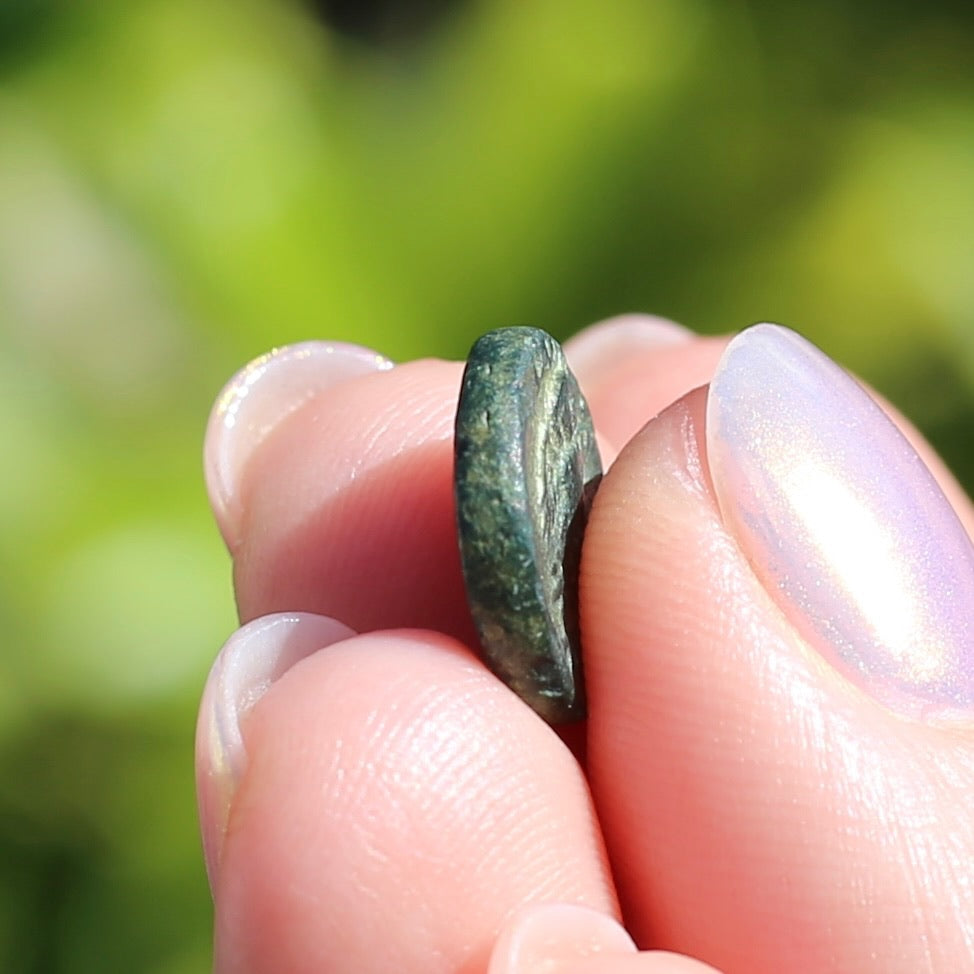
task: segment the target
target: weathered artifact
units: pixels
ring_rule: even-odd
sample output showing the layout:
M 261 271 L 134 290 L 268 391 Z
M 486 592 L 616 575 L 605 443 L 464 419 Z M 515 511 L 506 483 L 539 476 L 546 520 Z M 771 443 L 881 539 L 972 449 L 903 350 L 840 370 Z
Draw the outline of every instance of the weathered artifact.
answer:
M 583 533 L 601 470 L 590 412 L 558 342 L 540 328 L 510 327 L 488 332 L 473 345 L 464 374 L 456 420 L 455 443 L 455 487 L 459 544 L 469 605 L 489 667 L 551 724 L 578 720 L 586 715 L 578 614 L 578 575 Z

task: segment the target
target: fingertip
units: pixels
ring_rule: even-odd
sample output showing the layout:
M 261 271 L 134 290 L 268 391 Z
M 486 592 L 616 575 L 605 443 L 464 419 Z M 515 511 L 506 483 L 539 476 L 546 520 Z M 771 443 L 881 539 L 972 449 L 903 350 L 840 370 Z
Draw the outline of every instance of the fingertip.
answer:
M 380 374 L 365 376 L 317 396 L 278 425 L 248 466 L 243 537 L 234 557 L 234 582 L 241 618 L 248 619 L 278 611 L 296 609 L 341 618 L 358 631 L 414 627 L 447 632 L 468 642 L 474 634 L 464 595 L 453 501 L 453 434 L 462 367 L 457 363 L 422 359 Z
M 351 378 L 392 368 L 393 362 L 378 353 L 362 346 L 340 342 L 307 341 L 275 349 L 251 361 L 230 379 L 217 398 L 208 421 L 204 445 L 204 474 L 213 513 L 228 547 L 233 549 L 239 540 L 242 513 L 240 483 L 249 459 L 260 444 L 283 419 L 316 394 Z
M 588 326 L 564 342 L 564 351 L 570 366 L 580 380 L 595 382 L 614 371 L 620 363 L 632 357 L 633 353 L 686 343 L 695 337 L 693 332 L 681 325 L 666 318 L 642 313 L 630 313 L 612 317 Z
M 707 450 L 722 520 L 740 545 L 756 575 L 802 639 L 851 682 L 893 711 L 918 719 L 936 714 L 970 720 L 974 714 L 974 547 L 958 516 L 920 456 L 869 393 L 814 345 L 785 327 L 766 324 L 744 330 L 727 348 L 709 389 L 707 420 Z
M 353 631 L 336 620 L 304 613 L 282 613 L 255 620 L 236 631 L 220 651 L 210 671 L 201 701 L 196 732 L 196 776 L 198 805 L 205 862 L 211 889 L 215 888 L 228 816 L 237 787 L 247 769 L 247 751 L 241 726 L 247 715 L 274 682 L 299 661 L 314 652 L 354 635 Z
M 571 904 L 544 904 L 521 911 L 503 930 L 491 954 L 487 974 L 717 974 L 714 968 L 685 956 L 659 951 L 639 952 L 632 939 L 615 917 L 590 908 Z
M 216 899 L 220 970 L 407 970 L 454 971 L 485 958 L 503 920 L 515 908 L 540 900 L 561 899 L 610 910 L 614 902 L 588 792 L 577 764 L 552 731 L 454 639 L 429 631 L 366 633 L 307 658 L 278 681 L 254 708 L 245 730 L 250 761 L 232 809 Z
M 606 446 L 605 457 L 610 463 L 619 450 L 654 416 L 688 391 L 709 381 L 727 339 L 698 336 L 673 322 L 647 315 L 624 315 L 591 326 L 565 342 L 565 354 L 587 399 L 596 427 Z
M 536 974 L 543 971 L 561 974 L 580 960 L 596 957 L 602 962 L 613 955 L 635 953 L 635 944 L 615 917 L 589 908 L 573 904 L 544 904 L 523 909 L 506 927 L 493 948 L 487 974 Z
M 923 931 L 935 923 L 939 961 L 962 955 L 970 929 L 970 896 L 956 891 L 948 865 L 974 844 L 969 817 L 959 813 L 959 796 L 971 782 L 969 758 L 941 728 L 902 719 L 861 692 L 803 637 L 748 559 L 748 541 L 724 521 L 713 490 L 706 432 L 707 389 L 697 389 L 664 411 L 628 444 L 601 484 L 588 523 L 581 569 L 580 601 L 589 709 L 588 767 L 628 921 L 637 942 L 666 946 L 735 970 L 831 969 L 837 956 L 849 970 L 922 969 L 933 964 Z M 777 407 L 771 402 L 755 435 L 766 446 Z M 759 531 L 774 513 L 757 504 L 747 514 Z M 724 410 L 751 409 L 724 384 Z M 811 586 L 820 584 L 803 563 L 793 569 Z M 784 565 L 786 541 L 779 540 L 769 556 Z M 861 579 L 867 585 L 890 571 L 886 565 Z M 799 462 L 811 455 L 807 448 L 793 452 Z M 970 611 L 966 604 L 944 606 L 949 611 Z M 769 391 L 760 381 L 748 395 Z

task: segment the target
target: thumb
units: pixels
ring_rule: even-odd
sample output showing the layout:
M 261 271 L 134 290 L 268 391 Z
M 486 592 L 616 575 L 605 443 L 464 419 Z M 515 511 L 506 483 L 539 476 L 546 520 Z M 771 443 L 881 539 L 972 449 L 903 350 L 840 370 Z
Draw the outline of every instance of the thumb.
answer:
M 588 525 L 580 591 L 590 708 L 589 771 L 628 921 L 640 945 L 684 951 L 727 972 L 815 971 L 902 972 L 968 969 L 974 942 L 974 829 L 967 806 L 974 784 L 974 552 L 961 522 L 912 448 L 858 384 L 801 338 L 774 326 L 759 326 L 738 336 L 726 349 L 710 387 L 689 394 L 650 424 L 626 449 L 604 480 Z

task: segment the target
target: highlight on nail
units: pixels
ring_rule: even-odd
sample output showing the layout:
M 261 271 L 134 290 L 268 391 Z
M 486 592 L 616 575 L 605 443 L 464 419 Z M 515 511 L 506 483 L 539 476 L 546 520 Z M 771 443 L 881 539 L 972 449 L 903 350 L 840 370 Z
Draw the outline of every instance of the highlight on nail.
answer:
M 707 411 L 707 458 L 721 514 L 766 588 L 802 636 L 857 685 L 890 708 L 915 717 L 967 712 L 974 706 L 974 548 L 957 515 L 915 450 L 863 387 L 810 343 L 782 326 L 759 325 L 742 332 L 728 345 L 710 386 Z

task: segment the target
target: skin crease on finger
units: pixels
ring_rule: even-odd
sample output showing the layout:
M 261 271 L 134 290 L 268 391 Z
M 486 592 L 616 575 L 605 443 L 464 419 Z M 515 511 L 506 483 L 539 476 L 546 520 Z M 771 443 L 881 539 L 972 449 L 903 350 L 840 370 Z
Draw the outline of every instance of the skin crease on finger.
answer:
M 632 441 L 602 483 L 589 523 L 582 565 L 581 602 L 589 697 L 589 772 L 629 927 L 641 947 L 658 946 L 692 954 L 730 974 L 776 972 L 908 972 L 968 970 L 974 951 L 974 894 L 969 883 L 974 831 L 967 809 L 974 779 L 970 728 L 941 728 L 901 720 L 844 681 L 796 636 L 789 622 L 760 585 L 720 520 L 711 490 L 702 445 L 706 391 L 701 388 L 671 407 Z

